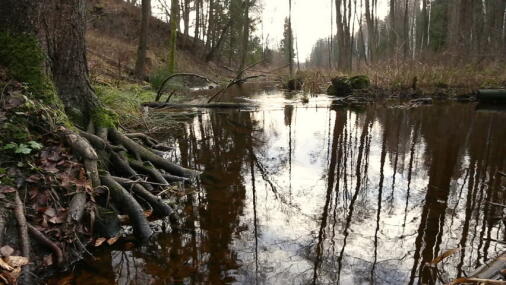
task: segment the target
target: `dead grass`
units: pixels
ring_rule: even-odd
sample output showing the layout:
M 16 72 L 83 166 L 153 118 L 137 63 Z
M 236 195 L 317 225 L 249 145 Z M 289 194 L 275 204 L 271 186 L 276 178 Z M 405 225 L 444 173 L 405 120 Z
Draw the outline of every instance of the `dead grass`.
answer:
M 430 90 L 444 88 L 448 88 L 466 90 L 473 90 L 481 88 L 504 88 L 506 85 L 506 65 L 500 61 L 484 61 L 476 63 L 471 62 L 456 64 L 451 64 L 445 63 L 441 60 L 435 59 L 429 62 L 425 62 L 412 60 L 408 61 L 387 61 L 375 63 L 374 65 L 363 65 L 351 74 L 345 74 L 340 72 L 321 69 L 313 69 L 300 73 L 304 79 L 306 87 L 311 89 L 316 85 L 329 84 L 330 79 L 337 76 L 364 74 L 368 76 L 373 86 L 390 90 L 405 89 L 412 87 L 416 77 L 416 87 L 425 90 Z
M 86 36 L 89 66 L 93 82 L 111 84 L 118 86 L 123 82 L 134 82 L 133 74 L 137 53 L 139 23 L 140 19 L 140 8 L 131 5 L 121 0 L 90 0 L 90 17 Z M 202 48 L 199 44 L 195 47 L 184 41 L 183 36 L 178 34 L 178 50 L 176 54 L 177 72 L 198 73 L 213 79 L 217 79 L 233 75 L 219 63 L 213 62 L 208 63 L 204 61 Z M 150 21 L 150 27 L 148 37 L 148 50 L 146 66 L 147 75 L 165 68 L 168 51 L 168 42 L 170 30 L 168 24 L 154 17 Z
M 415 77 L 417 82 L 417 87 L 422 88 L 444 87 L 473 89 L 484 88 L 494 88 L 506 85 L 506 66 L 498 61 L 477 64 L 475 63 L 470 63 L 455 65 L 445 64 L 437 61 L 431 62 L 409 61 L 400 63 L 390 62 L 377 63 L 373 66 L 363 66 L 360 73 L 367 74 L 374 85 L 385 88 L 402 88 L 411 87 Z

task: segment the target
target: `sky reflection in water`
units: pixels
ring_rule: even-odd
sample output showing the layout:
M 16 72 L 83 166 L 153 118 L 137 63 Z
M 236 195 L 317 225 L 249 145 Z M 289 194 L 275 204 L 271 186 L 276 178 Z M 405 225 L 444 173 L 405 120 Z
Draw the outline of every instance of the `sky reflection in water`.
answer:
M 469 272 L 489 258 L 497 256 L 505 248 L 492 240 L 503 240 L 502 210 L 488 202 L 505 203 L 498 172 L 506 169 L 506 117 L 505 113 L 476 112 L 473 104 L 446 104 L 410 109 L 388 108 L 378 103 L 361 111 L 329 107 L 332 101 L 324 96 L 311 99 L 309 104 L 303 105 L 290 95 L 275 91 L 266 91 L 253 96 L 262 106 L 256 111 L 216 111 L 203 113 L 186 123 L 184 130 L 172 140 L 177 150 L 171 155 L 184 165 L 205 171 L 197 187 L 199 193 L 180 200 L 184 205 L 185 230 L 178 234 L 160 234 L 147 246 L 132 249 L 118 248 L 113 251 L 103 249 L 97 253 L 98 260 L 81 262 L 74 274 L 75 281 L 93 279 L 99 284 L 237 283 L 256 284 L 434 284 Z M 462 250 L 439 265 L 439 278 L 434 269 L 424 265 L 446 250 L 461 246 Z

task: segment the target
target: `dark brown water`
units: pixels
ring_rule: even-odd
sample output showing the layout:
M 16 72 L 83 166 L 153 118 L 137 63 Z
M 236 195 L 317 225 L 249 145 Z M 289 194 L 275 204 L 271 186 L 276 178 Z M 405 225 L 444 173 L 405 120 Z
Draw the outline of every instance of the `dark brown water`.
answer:
M 323 96 L 310 99 L 310 103 L 303 105 L 294 96 L 275 91 L 257 93 L 252 99 L 262 103 L 256 111 L 213 111 L 202 113 L 186 123 L 184 129 L 172 140 L 177 149 L 171 155 L 185 166 L 200 169 L 204 173 L 198 184 L 189 190 L 198 191 L 179 200 L 184 206 L 184 230 L 180 233 L 160 233 L 147 246 L 137 247 L 118 245 L 112 249 L 104 248 L 95 253 L 96 258 L 80 263 L 69 276 L 77 284 L 398 284 L 443 283 L 455 277 L 471 273 L 473 269 L 501 253 L 506 248 L 493 240 L 504 240 L 503 209 L 490 203 L 506 203 L 504 183 L 497 171 L 506 171 L 506 112 L 477 112 L 474 104 L 440 104 L 412 109 L 390 108 L 378 103 L 360 111 L 330 108 L 331 100 Z M 426 264 L 447 250 L 459 247 L 461 251 L 439 264 L 437 270 Z

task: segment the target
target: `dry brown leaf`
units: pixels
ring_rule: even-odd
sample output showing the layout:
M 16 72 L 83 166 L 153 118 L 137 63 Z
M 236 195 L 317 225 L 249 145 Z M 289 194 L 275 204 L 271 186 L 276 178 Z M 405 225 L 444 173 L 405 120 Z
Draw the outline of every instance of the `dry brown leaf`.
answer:
M 128 224 L 130 220 L 128 216 L 129 215 L 118 215 L 118 219 L 120 222 L 120 223 L 124 224 Z
M 51 218 L 56 216 L 56 210 L 53 208 L 47 208 L 44 212 L 44 214 L 50 217 L 51 217 Z
M 150 217 L 152 215 L 153 211 L 154 210 L 148 210 L 144 211 L 144 216 L 146 217 Z
M 0 284 L 9 284 L 9 283 L 8 279 L 3 275 L 5 274 L 0 274 Z
M 10 256 L 6 258 L 5 259 L 5 260 L 10 266 L 15 267 L 21 267 L 28 264 L 29 262 L 28 258 L 21 256 Z
M 95 242 L 95 247 L 98 247 L 102 245 L 107 239 L 102 237 L 101 238 L 97 238 Z
M 43 265 L 47 267 L 47 266 L 51 266 L 53 263 L 53 259 L 52 254 L 48 255 L 47 255 L 43 257 Z
M 444 252 L 431 261 L 432 262 L 426 263 L 430 266 L 435 266 L 445 259 L 451 256 L 457 252 L 460 251 L 460 248 L 454 248 L 456 249 L 451 249 Z
M 485 279 L 477 278 L 469 278 L 461 277 L 463 278 L 458 278 L 447 284 L 450 285 L 454 285 L 466 283 L 477 283 L 481 284 L 500 285 L 506 285 L 506 281 L 494 280 Z
M 14 268 L 8 264 L 2 259 L 0 257 L 0 268 L 1 268 L 8 271 L 12 271 Z
M 64 223 L 65 220 L 64 217 L 60 216 L 56 216 L 49 219 L 49 221 L 50 223 L 55 224 L 60 224 Z
M 111 237 L 113 238 L 109 238 L 107 241 L 107 242 L 109 245 L 110 246 L 111 246 L 116 243 L 119 239 L 119 237 Z
M 11 186 L 4 185 L 0 185 L 0 193 L 11 193 L 16 192 L 16 188 L 15 188 Z

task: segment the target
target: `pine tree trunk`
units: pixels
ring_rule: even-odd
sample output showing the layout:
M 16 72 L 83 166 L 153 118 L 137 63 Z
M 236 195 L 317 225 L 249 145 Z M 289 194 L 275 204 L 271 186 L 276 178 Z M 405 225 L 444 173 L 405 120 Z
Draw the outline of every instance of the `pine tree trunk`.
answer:
M 169 73 L 174 73 L 176 69 L 176 60 L 177 38 L 177 28 L 179 20 L 178 19 L 179 9 L 179 5 L 178 0 L 172 0 L 171 3 L 170 29 L 169 51 L 168 64 L 168 69 Z
M 397 38 L 396 33 L 395 16 L 396 12 L 395 9 L 395 0 L 390 0 L 389 24 L 390 26 L 389 33 L 389 37 L 390 51 L 392 55 L 395 55 L 397 46 Z
M 210 0 L 209 3 L 208 22 L 207 20 L 208 25 L 207 27 L 207 31 L 206 35 L 207 35 L 206 43 L 206 47 L 208 50 L 211 46 L 212 42 L 212 31 L 214 24 L 214 1 L 212 0 Z
M 195 47 L 199 38 L 200 34 L 200 19 L 201 21 L 200 14 L 200 8 L 201 4 L 199 3 L 203 0 L 196 0 L 194 1 L 195 5 L 195 11 L 196 9 L 195 18 L 195 27 L 194 32 L 193 47 Z
M 242 71 L 245 67 L 248 53 L 249 39 L 249 23 L 250 25 L 249 13 L 250 5 L 249 0 L 245 0 L 244 24 L 243 28 L 242 49 L 241 59 L 239 71 Z M 239 75 L 242 76 L 242 74 Z
M 77 124 L 86 125 L 98 108 L 98 101 L 90 84 L 86 55 L 85 36 L 86 22 L 85 18 L 86 10 L 86 4 L 84 0 L 47 0 L 41 6 L 44 23 L 43 38 L 47 39 L 46 44 L 49 61 L 53 79 L 59 95 L 65 107 L 66 112 Z
M 185 44 L 189 37 L 189 30 L 190 12 L 190 4 L 191 0 L 184 0 L 183 4 L 184 9 L 183 10 L 183 15 L 184 33 L 184 38 Z
M 288 28 L 288 46 L 289 52 L 288 51 L 289 60 L 289 79 L 293 79 L 294 75 L 294 68 L 293 57 L 294 59 L 293 52 L 293 40 L 292 25 L 291 16 L 292 4 L 292 0 L 289 0 L 289 9 Z
M 409 12 L 408 14 L 409 8 L 409 0 L 405 0 L 404 16 L 403 21 L 404 19 L 403 30 L 403 43 L 404 59 L 408 58 L 409 52 L 410 43 L 409 38 Z
M 142 0 L 142 5 L 141 26 L 139 38 L 139 43 L 135 68 L 135 74 L 137 78 L 143 80 L 145 75 L 145 70 L 147 47 L 147 42 L 148 38 L 147 37 L 149 18 L 151 14 L 151 0 Z

